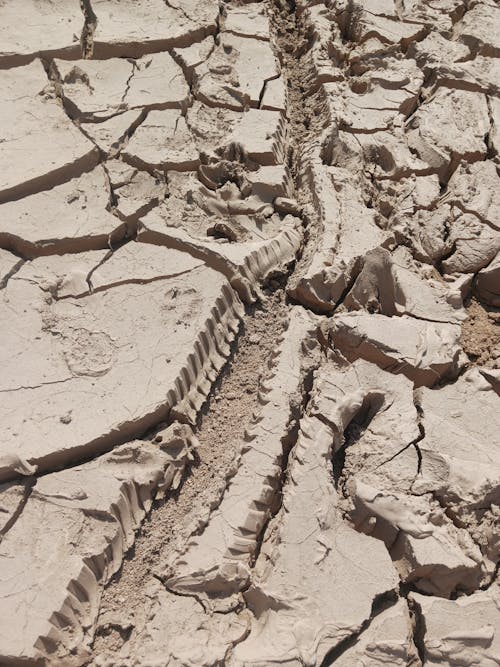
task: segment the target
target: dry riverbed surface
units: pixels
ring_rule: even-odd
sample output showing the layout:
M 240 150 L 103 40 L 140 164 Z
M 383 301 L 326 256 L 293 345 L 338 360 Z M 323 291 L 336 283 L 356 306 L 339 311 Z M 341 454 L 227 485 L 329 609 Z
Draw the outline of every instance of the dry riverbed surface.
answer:
M 500 664 L 500 534 L 500 8 L 495 0 L 264 0 L 0 0 L 0 666 L 73 667 L 335 667 L 428 666 L 493 667 Z

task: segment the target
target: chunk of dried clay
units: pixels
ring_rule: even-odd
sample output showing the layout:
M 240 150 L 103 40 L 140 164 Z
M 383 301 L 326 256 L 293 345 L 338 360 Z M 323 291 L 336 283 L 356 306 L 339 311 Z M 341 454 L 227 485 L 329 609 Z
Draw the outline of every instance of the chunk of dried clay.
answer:
M 442 182 L 446 183 L 462 159 L 471 162 L 481 160 L 486 156 L 487 150 L 485 138 L 490 129 L 489 115 L 485 95 L 469 91 L 439 88 L 433 97 L 427 102 L 419 107 L 408 123 L 408 141 L 411 148 L 417 152 L 418 156 L 437 172 Z
M 358 42 L 362 42 L 373 35 L 377 36 L 384 44 L 395 44 L 399 43 L 407 47 L 412 41 L 417 41 L 426 34 L 423 26 L 417 23 L 401 21 L 379 15 L 373 14 L 370 10 L 365 10 L 362 5 L 352 5 L 353 9 L 347 10 L 340 18 L 340 25 L 346 37 L 351 41 Z
M 225 146 L 220 152 L 222 157 L 232 159 L 239 156 L 246 157 L 259 165 L 265 166 L 276 165 L 283 161 L 284 126 L 283 115 L 277 111 L 251 109 L 241 115 L 241 119 L 234 127 L 232 132 L 225 141 Z
M 119 160 L 111 160 L 105 163 L 114 197 L 114 209 L 121 219 L 130 220 L 133 228 L 133 222 L 159 204 L 165 198 L 166 192 L 165 182 L 159 173 L 152 175 L 145 171 L 139 170 Z
M 377 597 L 394 589 L 397 577 L 383 544 L 357 532 L 345 523 L 337 512 L 337 496 L 331 471 L 331 463 L 333 432 L 327 425 L 315 418 L 305 417 L 301 422 L 298 440 L 291 454 L 288 472 L 289 481 L 283 492 L 282 508 L 272 521 L 258 559 L 252 585 L 244 595 L 247 605 L 254 615 L 249 637 L 233 649 L 233 665 L 320 664 L 329 651 L 351 635 L 360 631 L 363 624 L 370 616 L 372 604 Z M 355 588 L 347 582 L 357 581 Z
M 358 529 L 384 541 L 403 582 L 411 584 L 424 593 L 448 597 L 452 594 L 474 592 L 483 581 L 486 568 L 482 566 L 481 552 L 466 530 L 455 527 L 443 510 L 430 507 L 428 499 L 397 493 L 383 492 L 358 480 L 355 475 L 347 487 L 355 508 L 351 516 Z
M 475 288 L 476 293 L 482 302 L 494 307 L 500 307 L 500 253 L 490 262 L 490 264 L 479 272 L 476 279 Z
M 431 4 L 424 0 L 402 0 L 402 17 L 408 21 L 422 23 L 430 29 L 438 30 L 444 34 L 449 34 L 453 27 L 463 14 L 465 9 L 461 0 L 440 0 Z
M 52 188 L 15 201 L 5 203 L 0 206 L 0 242 L 2 247 L 11 249 L 23 256 L 31 258 L 43 255 L 80 252 L 95 249 L 112 247 L 131 233 L 126 224 L 109 212 L 110 193 L 106 173 L 100 165 L 91 171 Z
M 240 300 L 222 275 L 184 253 L 141 243 L 118 250 L 93 273 L 90 279 L 97 286 L 93 294 L 54 300 L 46 286 L 58 285 L 60 277 L 49 275 L 36 281 L 25 281 L 21 272 L 11 279 L 2 293 L 2 308 L 11 314 L 12 304 L 16 303 L 16 315 L 9 315 L 1 347 L 10 357 L 4 360 L 2 414 L 4 445 L 0 476 L 5 479 L 16 475 L 8 457 L 13 453 L 46 470 L 55 465 L 62 465 L 78 455 L 93 456 L 115 443 L 131 438 L 167 417 L 171 408 L 182 403 L 186 421 L 194 419 L 229 351 L 243 311 Z M 75 400 L 82 404 L 69 423 L 60 419 L 75 406 Z M 28 419 L 24 407 L 26 400 L 33 406 Z
M 388 317 L 384 315 L 359 312 L 352 312 L 344 314 L 334 315 L 328 328 L 329 335 L 333 343 L 349 361 L 363 358 L 392 373 L 401 373 L 413 381 L 415 386 L 432 386 L 444 378 L 451 379 L 457 376 L 465 361 L 460 345 L 461 327 L 455 324 L 429 322 L 405 316 L 397 317 Z
M 289 193 L 289 185 L 286 170 L 284 165 L 272 165 L 261 167 L 255 171 L 248 172 L 246 176 L 252 187 L 252 195 L 256 196 L 262 201 L 270 203 L 278 197 L 287 197 Z
M 230 611 L 223 613 L 207 613 L 194 597 L 175 595 L 168 591 L 158 582 L 154 582 L 147 589 L 147 615 L 143 630 L 138 632 L 138 640 L 132 653 L 131 664 L 163 664 L 168 661 L 172 664 L 192 665 L 198 667 L 211 667 L 216 664 L 230 664 L 228 656 L 232 647 L 244 639 L 249 629 L 249 613 L 244 610 L 238 613 Z M 127 644 L 122 650 L 124 664 L 128 664 Z
M 405 315 L 436 322 L 459 323 L 467 318 L 462 306 L 461 294 L 449 289 L 440 280 L 430 278 L 419 272 L 418 266 L 413 262 L 407 250 L 401 248 L 393 254 L 382 248 L 369 251 L 366 255 L 360 272 L 344 303 L 348 308 L 355 309 L 365 308 L 370 312 L 379 312 L 385 315 Z
M 67 181 L 96 166 L 99 158 L 98 149 L 80 132 L 66 115 L 56 99 L 40 61 L 37 60 L 23 67 L 0 71 L 0 86 L 4 92 L 0 105 L 0 120 L 2 128 L 2 150 L 0 154 L 0 203 L 22 197 L 54 186 Z
M 313 317 L 298 307 L 291 310 L 288 326 L 278 343 L 278 347 L 266 376 L 260 383 L 259 394 L 260 404 L 253 421 L 242 442 L 237 470 L 229 482 L 220 505 L 212 512 L 207 527 L 201 535 L 193 538 L 182 555 L 168 568 L 165 583 L 172 592 L 202 596 L 228 596 L 243 589 L 250 582 L 250 565 L 259 543 L 260 533 L 279 504 L 279 490 L 283 462 L 288 454 L 291 433 L 298 417 L 297 408 L 305 372 L 316 360 L 313 351 L 319 352 L 315 334 L 316 324 Z
M 490 159 L 483 162 L 477 162 L 472 164 L 462 163 L 450 179 L 446 193 L 443 199 L 455 205 L 467 213 L 473 214 L 493 228 L 500 231 L 500 178 L 495 164 Z
M 333 362 L 322 365 L 318 371 L 311 396 L 309 412 L 329 425 L 333 432 L 332 454 L 336 486 L 342 489 L 352 476 L 365 483 L 392 491 L 405 491 L 410 489 L 418 470 L 418 456 L 411 444 L 419 439 L 420 433 L 417 413 L 413 400 L 413 384 L 403 376 L 391 374 L 364 360 L 359 359 L 349 364 Z M 383 467 L 383 475 L 378 471 Z
M 68 109 L 72 116 L 84 120 L 103 120 L 123 111 L 140 108 L 179 108 L 186 105 L 189 93 L 189 89 L 181 68 L 173 59 L 169 53 L 158 53 L 145 56 L 135 61 L 121 58 L 111 58 L 107 60 L 81 60 L 73 62 L 55 60 L 54 64 L 61 82 L 63 98 Z M 165 80 L 169 82 L 168 86 L 163 85 Z
M 48 3 L 41 3 L 36 0 L 24 0 L 20 3 L 4 2 L 0 7 L 0 68 L 7 68 L 26 64 L 36 56 L 42 56 L 48 59 L 55 56 L 69 58 L 80 57 L 81 50 L 79 37 L 84 25 L 84 19 L 78 3 L 69 3 L 65 0 L 58 0 Z
M 458 40 L 468 46 L 474 54 L 479 54 L 496 58 L 500 57 L 500 42 L 499 38 L 500 28 L 500 13 L 497 6 L 491 5 L 479 2 L 466 13 L 457 27 L 456 33 Z
M 434 667 L 445 664 L 455 664 L 470 667 L 478 665 L 482 667 L 496 667 L 500 660 L 500 629 L 499 614 L 500 598 L 498 585 L 494 584 L 489 590 L 476 592 L 472 595 L 454 600 L 447 600 L 415 594 L 410 595 L 425 631 L 422 641 L 425 664 Z
M 149 509 L 158 488 L 164 486 L 171 476 L 171 456 L 147 442 L 131 442 L 89 463 L 39 478 L 20 516 L 0 544 L 1 571 L 0 576 L 0 608 L 3 620 L 0 630 L 0 656 L 3 661 L 55 661 L 78 649 L 80 653 L 88 649 L 88 635 L 84 635 L 84 627 L 91 628 L 96 619 L 101 588 L 119 568 L 124 554 L 134 541 L 134 532 Z
M 425 437 L 419 444 L 423 457 L 421 474 L 413 487 L 416 492 L 432 492 L 453 508 L 454 513 L 482 507 L 492 502 L 498 505 L 500 498 L 499 474 L 500 458 L 497 445 L 500 424 L 498 409 L 498 398 L 491 386 L 474 367 L 463 375 L 454 383 L 435 390 L 424 388 L 419 389 L 418 402 L 421 407 Z
M 436 264 L 442 260 L 451 249 L 451 244 L 449 238 L 449 231 L 452 221 L 451 207 L 443 204 L 436 209 L 428 210 L 424 209 L 402 213 L 396 212 L 391 221 L 391 227 L 398 241 L 404 243 L 407 238 L 411 244 L 415 259 L 421 262 Z
M 411 621 L 407 603 L 404 599 L 399 599 L 396 603 L 373 618 L 369 626 L 356 638 L 356 642 L 341 655 L 335 659 L 335 667 L 360 667 L 366 665 L 390 664 L 394 667 L 406 667 L 413 662 L 417 663 L 417 651 L 413 642 Z
M 217 161 L 220 157 L 217 152 L 220 147 L 226 143 L 228 137 L 232 132 L 237 123 L 241 121 L 242 115 L 240 111 L 235 111 L 220 107 L 210 107 L 195 100 L 192 106 L 188 108 L 186 115 L 186 121 L 191 132 L 196 145 L 199 151 L 204 153 L 207 158 Z
M 207 61 L 196 67 L 194 77 L 195 84 L 194 91 L 197 99 L 211 106 L 219 106 L 240 111 L 247 107 L 258 107 L 266 81 L 276 78 L 279 74 L 278 65 L 269 43 L 261 40 L 238 36 L 223 31 L 220 36 L 220 44 L 216 46 Z
M 207 60 L 214 48 L 215 44 L 213 36 L 209 36 L 200 42 L 193 43 L 192 45 L 182 48 L 174 48 L 172 52 L 175 59 L 182 67 L 188 81 L 191 84 L 193 80 L 193 71 L 195 67 Z
M 286 106 L 286 94 L 284 82 L 281 76 L 270 80 L 265 83 L 264 90 L 259 108 L 266 110 L 277 110 L 284 111 Z
M 477 216 L 470 213 L 464 213 L 457 207 L 451 207 L 451 219 L 449 227 L 449 242 L 451 246 L 451 250 L 446 258 L 442 262 L 442 269 L 445 274 L 466 273 L 474 273 L 487 266 L 495 257 L 500 250 L 500 231 L 486 223 Z
M 146 119 L 138 128 L 122 153 L 123 159 L 133 165 L 146 170 L 162 169 L 183 171 L 196 169 L 199 164 L 199 154 L 185 120 L 178 110 L 160 110 L 158 111 L 151 111 Z
M 266 12 L 266 6 L 262 3 L 248 3 L 241 6 L 228 6 L 224 22 L 224 30 L 240 36 L 257 38 L 255 39 L 269 40 L 269 23 Z
M 469 48 L 465 45 L 459 42 L 448 39 L 437 31 L 432 31 L 421 41 L 412 43 L 408 50 L 408 55 L 415 59 L 420 67 L 427 70 L 436 66 L 445 65 L 462 61 L 468 58 L 470 54 Z
M 309 263 L 299 270 L 289 283 L 288 293 L 300 302 L 324 312 L 331 312 L 345 294 L 359 270 L 363 256 L 374 248 L 384 245 L 389 245 L 392 240 L 391 236 L 377 226 L 374 211 L 366 206 L 351 176 L 346 170 L 333 167 L 326 168 L 315 162 L 310 164 L 310 176 L 313 183 L 314 194 L 320 214 L 321 226 L 317 248 L 310 255 Z
M 447 596 L 455 590 L 473 591 L 486 577 L 489 566 L 467 532 L 456 528 L 440 507 L 432 508 L 426 498 L 418 499 L 410 495 L 420 468 L 420 454 L 415 445 L 421 438 L 418 414 L 413 401 L 412 384 L 405 378 L 388 373 L 365 361 L 358 360 L 346 366 L 331 364 L 320 367 L 311 397 L 310 412 L 329 424 L 333 434 L 333 470 L 337 488 L 343 492 L 342 506 L 358 530 L 383 541 L 389 551 L 403 582 L 413 582 L 420 590 Z
M 328 107 L 333 120 L 337 122 L 341 129 L 354 133 L 363 133 L 391 129 L 393 125 L 397 125 L 416 108 L 419 93 L 423 80 L 423 75 L 413 62 L 386 58 L 381 66 L 356 79 L 356 82 L 337 82 L 324 84 Z
M 451 88 L 464 89 L 481 92 L 486 94 L 495 95 L 500 95 L 500 64 L 497 58 L 477 56 L 472 60 L 459 64 L 437 67 L 434 75 L 435 85 L 443 85 Z
M 148 53 L 163 51 L 175 47 L 187 47 L 211 34 L 215 33 L 219 11 L 218 3 L 214 0 L 184 0 L 182 6 L 168 5 L 162 0 L 93 0 L 92 8 L 97 18 L 97 23 L 93 36 L 93 58 L 128 57 L 136 58 Z
M 276 236 L 266 240 L 233 243 L 205 240 L 193 237 L 181 228 L 167 226 L 163 217 L 154 209 L 142 219 L 139 230 L 139 240 L 187 252 L 225 276 L 231 285 L 246 304 L 256 301 L 260 286 L 270 274 L 278 274 L 284 271 L 289 264 L 294 261 L 302 243 L 302 232 L 298 220 L 288 215 L 283 221 L 282 229 Z
M 425 436 L 419 444 L 422 457 L 421 471 L 413 486 L 413 493 L 432 493 L 447 509 L 447 513 L 457 520 L 473 534 L 476 542 L 481 545 L 488 569 L 493 573 L 500 554 L 500 541 L 493 527 L 500 502 L 500 458 L 498 454 L 498 439 L 499 427 L 498 398 L 493 385 L 474 367 L 453 384 L 444 386 L 438 390 L 419 389 L 417 399 L 422 411 L 422 423 Z
M 145 114 L 142 108 L 139 108 L 117 114 L 106 120 L 99 122 L 82 122 L 81 127 L 82 131 L 94 142 L 105 155 L 112 158 L 118 155 L 123 147 L 126 145 L 129 137 L 137 128 L 144 118 Z
M 410 151 L 405 134 L 402 129 L 394 128 L 390 131 L 378 131 L 366 133 L 360 133 L 354 140 L 347 132 L 339 132 L 339 139 L 346 142 L 350 140 L 358 143 L 362 149 L 364 158 L 369 169 L 377 179 L 392 179 L 397 182 L 401 178 L 410 177 L 413 173 L 417 176 L 426 176 L 431 170 L 428 164 L 418 158 Z

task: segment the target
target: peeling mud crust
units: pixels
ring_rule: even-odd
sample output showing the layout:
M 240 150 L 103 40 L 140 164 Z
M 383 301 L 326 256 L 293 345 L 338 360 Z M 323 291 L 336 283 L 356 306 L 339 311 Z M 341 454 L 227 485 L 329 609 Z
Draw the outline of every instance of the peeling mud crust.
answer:
M 157 666 L 231 667 L 499 665 L 500 451 L 500 187 L 500 8 L 490 0 L 381 1 L 97 0 L 37 2 L 0 3 L 0 241 L 0 665 L 119 667 Z

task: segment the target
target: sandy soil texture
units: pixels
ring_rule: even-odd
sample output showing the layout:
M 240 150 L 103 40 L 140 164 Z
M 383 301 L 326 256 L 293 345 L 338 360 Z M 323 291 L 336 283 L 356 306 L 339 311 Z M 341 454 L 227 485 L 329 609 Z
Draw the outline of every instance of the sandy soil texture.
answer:
M 493 0 L 0 0 L 0 667 L 406 667 L 493 667 L 500 664 L 500 67 L 500 6 Z

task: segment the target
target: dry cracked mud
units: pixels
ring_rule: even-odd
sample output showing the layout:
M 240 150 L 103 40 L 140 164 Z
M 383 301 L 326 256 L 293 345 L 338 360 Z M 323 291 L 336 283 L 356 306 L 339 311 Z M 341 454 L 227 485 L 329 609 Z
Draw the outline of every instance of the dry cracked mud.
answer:
M 500 664 L 500 187 L 500 8 L 495 0 L 15 0 L 0 0 L 0 395 L 0 666 L 73 667 L 329 667 L 431 666 L 488 667 Z

